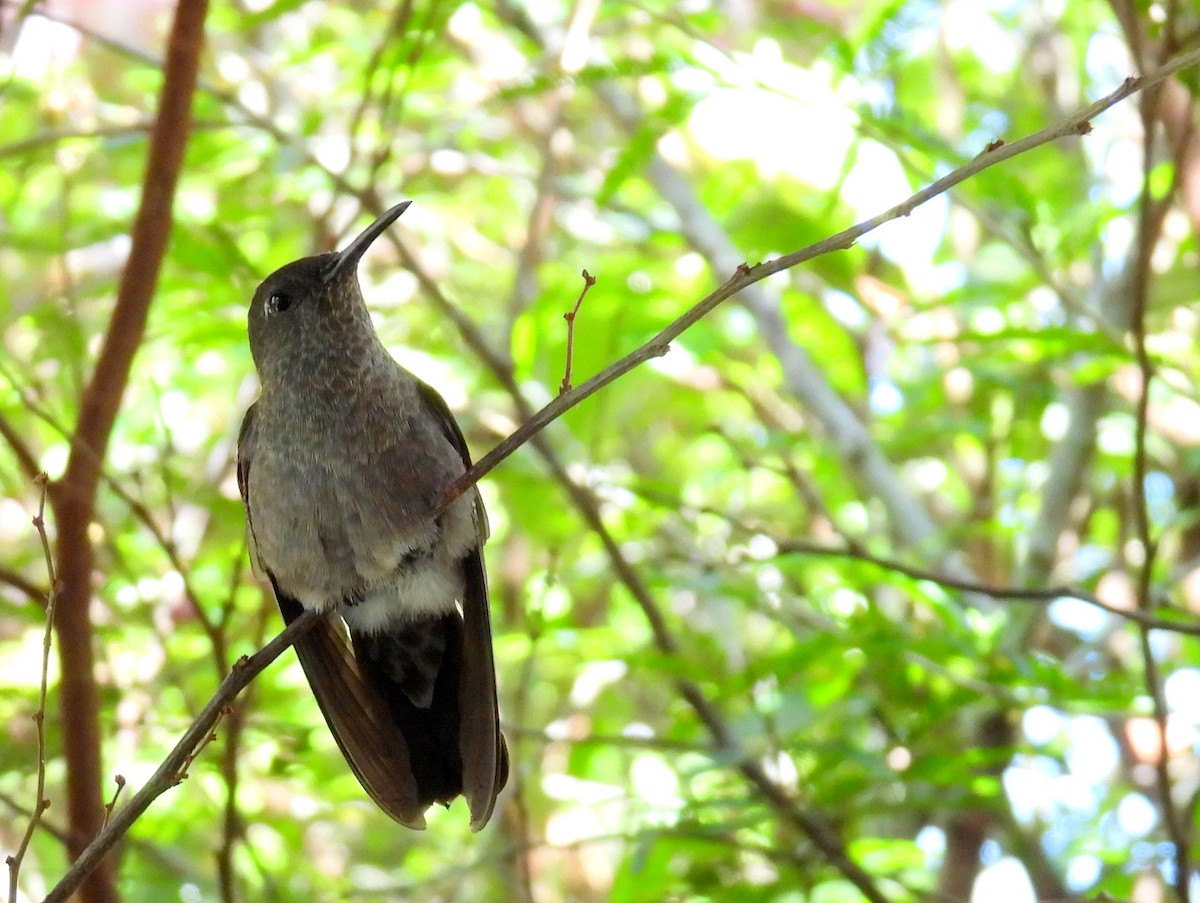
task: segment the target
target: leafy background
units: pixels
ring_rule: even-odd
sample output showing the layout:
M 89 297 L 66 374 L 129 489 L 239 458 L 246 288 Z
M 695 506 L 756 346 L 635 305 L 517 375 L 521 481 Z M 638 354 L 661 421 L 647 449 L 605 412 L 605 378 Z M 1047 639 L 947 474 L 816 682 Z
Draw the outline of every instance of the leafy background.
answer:
M 1200 198 L 1194 71 L 1098 116 L 1090 131 L 992 168 L 849 249 L 771 278 L 720 307 L 656 358 L 566 415 L 483 482 L 494 534 L 487 548 L 504 718 L 514 773 L 491 827 L 473 837 L 460 803 L 416 835 L 371 807 L 335 749 L 291 653 L 253 683 L 177 787 L 138 821 L 119 854 L 116 888 L 125 900 L 862 900 L 1190 899 L 1199 777 L 1200 672 L 1195 638 L 1200 572 L 1195 276 Z M 96 552 L 90 609 L 104 774 L 141 786 L 235 661 L 280 629 L 273 603 L 249 573 L 231 457 L 240 418 L 255 393 L 244 315 L 256 282 L 287 260 L 335 247 L 380 209 L 406 197 L 416 203 L 362 267 L 366 296 L 397 359 L 444 393 L 478 458 L 558 391 L 581 269 L 599 278 L 581 306 L 573 364 L 577 383 L 634 349 L 737 267 L 794 250 L 888 207 L 986 148 L 1049 125 L 1194 42 L 1200 20 L 1190 3 L 945 1 L 603 3 L 312 2 L 243 0 L 211 7 L 167 256 L 109 447 L 89 539 Z M 80 3 L 5 5 L 0 50 L 0 605 L 0 846 L 15 850 L 37 795 L 36 699 L 48 576 L 31 518 L 39 503 L 29 464 L 59 478 L 129 249 L 172 11 L 160 1 Z M 20 870 L 17 899 L 40 899 L 68 867 L 67 753 L 58 720 L 74 705 L 51 658 L 46 770 L 50 807 Z M 943 580 L 1032 591 L 1026 599 L 966 590 Z

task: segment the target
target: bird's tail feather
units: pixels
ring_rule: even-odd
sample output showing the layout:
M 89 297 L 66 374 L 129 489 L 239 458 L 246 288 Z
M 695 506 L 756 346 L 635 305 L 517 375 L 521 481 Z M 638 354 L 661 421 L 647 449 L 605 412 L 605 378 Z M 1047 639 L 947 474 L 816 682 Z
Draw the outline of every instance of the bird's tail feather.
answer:
M 398 822 L 414 829 L 425 829 L 424 813 L 429 803 L 423 802 L 413 772 L 407 742 L 381 696 L 362 675 L 339 618 L 325 617 L 295 643 L 296 651 L 317 701 L 334 738 L 359 782 L 381 809 Z M 285 621 L 290 623 L 304 611 L 299 602 L 277 592 L 277 600 Z
M 384 702 L 394 724 L 404 736 L 418 798 L 425 807 L 435 802 L 448 804 L 462 792 L 462 760 L 459 737 L 460 714 L 458 692 L 461 674 L 463 622 L 456 611 L 441 616 L 403 622 L 382 633 L 350 633 L 356 658 L 366 682 Z
M 328 726 L 356 777 L 376 803 L 395 820 L 411 828 L 425 828 L 424 811 L 434 802 L 448 803 L 461 793 L 469 800 L 472 830 L 479 830 L 491 817 L 496 797 L 507 781 L 509 754 L 500 732 L 485 575 L 477 553 L 465 559 L 466 583 L 462 616 L 456 611 L 430 618 L 400 622 L 382 633 L 348 635 L 343 621 L 335 616 L 326 617 L 296 643 L 297 653 Z M 288 623 L 302 613 L 303 606 L 274 587 L 281 612 Z

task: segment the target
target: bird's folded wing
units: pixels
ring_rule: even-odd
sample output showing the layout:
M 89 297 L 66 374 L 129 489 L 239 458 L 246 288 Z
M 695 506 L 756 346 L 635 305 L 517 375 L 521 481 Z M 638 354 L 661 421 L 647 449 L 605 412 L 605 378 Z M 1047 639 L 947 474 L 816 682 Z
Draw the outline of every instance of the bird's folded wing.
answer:
M 329 614 L 295 643 L 297 654 L 332 735 L 357 778 L 374 801 L 391 817 L 405 826 L 416 829 L 425 829 L 424 806 L 420 804 L 405 739 L 390 717 L 383 701 L 364 680 L 337 617 Z M 279 593 L 276 587 L 276 597 L 285 620 L 289 623 L 302 613 L 303 608 L 297 601 Z

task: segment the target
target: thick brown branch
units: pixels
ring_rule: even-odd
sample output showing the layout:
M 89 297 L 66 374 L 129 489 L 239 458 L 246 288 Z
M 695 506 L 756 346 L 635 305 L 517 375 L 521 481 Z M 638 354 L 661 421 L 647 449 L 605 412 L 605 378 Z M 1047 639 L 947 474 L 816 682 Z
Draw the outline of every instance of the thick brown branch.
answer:
M 89 616 L 94 553 L 88 534 L 100 476 L 100 469 L 137 349 L 141 341 L 171 227 L 171 208 L 187 138 L 208 0 L 190 0 L 177 6 L 168 45 L 158 114 L 151 136 L 139 210 L 134 224 L 130 254 L 122 276 L 112 317 L 92 376 L 84 393 L 67 468 L 52 497 L 59 529 L 56 554 L 63 589 L 55 619 L 61 668 L 61 712 L 67 773 L 67 805 L 71 855 L 82 854 L 81 838 L 95 837 L 104 825 L 99 700 L 94 674 L 93 631 Z M 112 873 L 104 867 L 94 872 L 81 891 L 84 901 L 116 901 L 117 895 Z

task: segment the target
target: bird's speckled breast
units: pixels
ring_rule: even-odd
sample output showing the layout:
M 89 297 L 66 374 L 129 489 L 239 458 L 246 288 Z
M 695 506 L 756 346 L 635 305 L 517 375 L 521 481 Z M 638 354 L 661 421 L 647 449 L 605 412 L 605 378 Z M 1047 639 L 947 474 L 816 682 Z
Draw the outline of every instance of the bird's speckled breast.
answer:
M 340 399 L 340 405 L 306 404 L 297 409 L 275 405 L 267 394 L 258 402 L 256 444 L 248 488 L 256 552 L 261 565 L 274 576 L 281 589 L 308 607 L 324 609 L 352 602 L 342 614 L 364 629 L 378 629 L 395 619 L 452 608 L 462 591 L 461 558 L 482 542 L 481 528 L 474 521 L 475 492 L 466 493 L 433 521 L 427 516 L 445 486 L 465 470 L 460 456 L 430 417 L 406 417 L 407 412 L 420 410 L 415 390 L 412 397 Z M 286 442 L 266 442 L 264 438 L 287 436 Z M 405 385 L 389 387 L 402 394 Z

